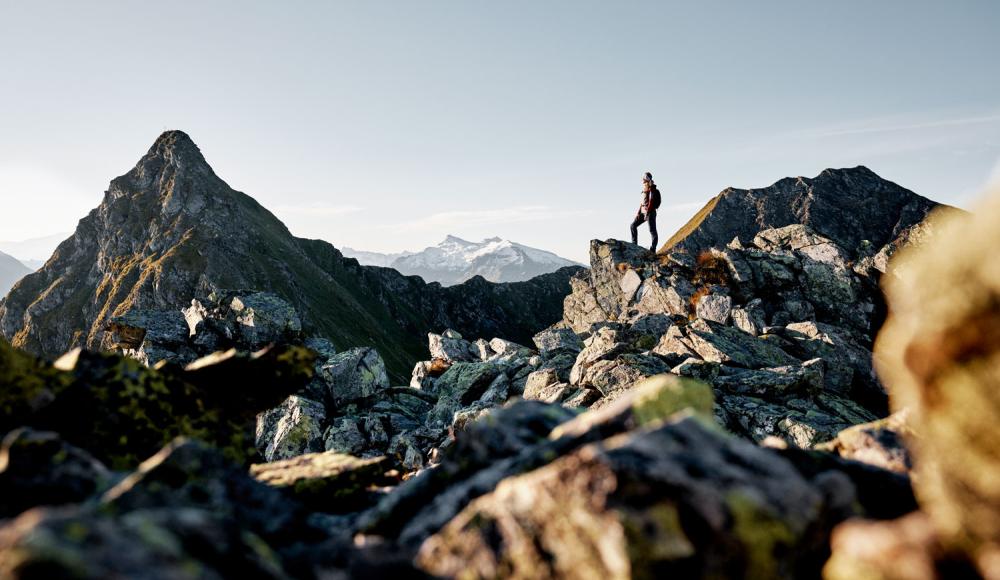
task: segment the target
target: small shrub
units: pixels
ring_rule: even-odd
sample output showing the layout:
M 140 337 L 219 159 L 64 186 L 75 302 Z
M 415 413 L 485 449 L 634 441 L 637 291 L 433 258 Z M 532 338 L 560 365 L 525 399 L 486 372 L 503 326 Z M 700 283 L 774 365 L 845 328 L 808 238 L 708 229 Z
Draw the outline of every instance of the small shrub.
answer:
M 728 265 L 726 260 L 706 249 L 699 255 L 696 261 L 695 273 L 692 280 L 694 283 L 724 285 L 729 286 L 731 279 Z

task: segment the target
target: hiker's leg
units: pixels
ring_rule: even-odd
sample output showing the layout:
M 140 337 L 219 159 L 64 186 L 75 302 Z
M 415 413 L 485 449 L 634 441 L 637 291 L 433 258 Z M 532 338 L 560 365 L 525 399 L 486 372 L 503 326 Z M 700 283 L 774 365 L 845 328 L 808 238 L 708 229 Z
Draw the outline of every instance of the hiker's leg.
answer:
M 649 227 L 652 240 L 651 247 L 651 251 L 656 252 L 657 248 L 658 236 L 656 226 L 656 212 L 654 211 L 649 213 L 648 219 Z
M 642 222 L 641 216 L 636 216 L 636 217 L 631 224 L 630 228 L 631 234 L 631 239 L 633 244 L 637 244 L 638 236 L 638 227 Z

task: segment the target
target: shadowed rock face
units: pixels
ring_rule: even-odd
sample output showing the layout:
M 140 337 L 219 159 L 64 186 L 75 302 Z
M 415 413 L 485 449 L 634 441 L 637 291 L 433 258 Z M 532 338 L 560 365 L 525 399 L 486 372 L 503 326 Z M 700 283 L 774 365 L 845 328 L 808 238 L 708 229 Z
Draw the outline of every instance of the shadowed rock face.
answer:
M 663 246 L 661 252 L 669 249 L 684 250 L 695 256 L 709 247 L 723 247 L 736 236 L 745 243 L 753 239 L 761 230 L 795 224 L 807 225 L 819 234 L 835 242 L 847 252 L 850 258 L 855 259 L 867 254 L 865 239 L 875 251 L 905 235 L 910 228 L 921 222 L 938 204 L 898 185 L 883 179 L 866 167 L 860 166 L 849 169 L 828 169 L 811 179 L 801 177 L 781 179 L 769 187 L 758 189 L 727 188 L 711 200 L 703 209 Z
M 179 130 L 163 133 L 132 170 L 112 181 L 101 204 L 81 220 L 74 235 L 61 244 L 47 265 L 24 280 L 0 305 L 0 333 L 15 346 L 51 358 L 74 346 L 110 347 L 105 331 L 110 318 L 138 309 L 178 309 L 218 289 L 245 288 L 272 292 L 292 303 L 312 327 L 304 330 L 329 337 L 338 347 L 375 346 L 383 353 L 392 374 L 401 378 L 423 354 L 423 336 L 437 327 L 452 327 L 471 334 L 496 335 L 525 341 L 538 329 L 559 319 L 561 300 L 569 292 L 568 278 L 576 269 L 566 269 L 523 283 L 494 285 L 477 278 L 457 287 L 442 288 L 385 268 L 362 267 L 325 242 L 295 238 L 277 218 L 250 197 L 234 190 L 215 174 L 191 139 Z

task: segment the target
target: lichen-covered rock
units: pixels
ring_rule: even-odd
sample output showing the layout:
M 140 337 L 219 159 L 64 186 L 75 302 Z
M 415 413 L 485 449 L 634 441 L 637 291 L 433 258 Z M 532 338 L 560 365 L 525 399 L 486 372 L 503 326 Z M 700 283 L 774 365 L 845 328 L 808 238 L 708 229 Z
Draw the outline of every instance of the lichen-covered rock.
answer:
M 250 355 L 228 352 L 194 362 L 183 371 L 175 367 L 151 369 L 134 360 L 115 355 L 75 350 L 50 366 L 0 343 L 0 392 L 5 402 L 0 408 L 0 431 L 5 432 L 25 424 L 37 429 L 58 431 L 66 442 L 85 449 L 113 469 L 131 468 L 178 435 L 196 437 L 219 447 L 232 459 L 244 463 L 256 458 L 255 436 L 256 414 L 273 407 L 304 386 L 312 378 L 314 354 L 302 347 L 274 347 Z
M 696 317 L 721 324 L 728 323 L 732 309 L 732 300 L 730 296 L 713 294 L 702 297 L 698 302 L 696 308 Z
M 281 578 L 303 574 L 324 559 L 310 554 L 322 549 L 327 554 L 346 554 L 345 546 L 313 521 L 299 504 L 278 491 L 252 479 L 242 468 L 227 461 L 219 452 L 199 443 L 176 441 L 162 450 L 92 504 L 57 509 L 35 508 L 0 528 L 0 575 L 11 578 L 224 578 L 238 571 L 248 577 Z
M 324 404 L 299 396 L 291 396 L 280 406 L 263 413 L 257 417 L 256 439 L 257 448 L 267 462 L 290 458 L 302 454 L 323 451 L 323 429 L 326 419 L 326 412 Z
M 702 358 L 695 352 L 693 344 L 683 330 L 676 326 L 673 326 L 666 331 L 652 351 L 654 354 L 658 355 L 675 364 L 679 364 L 685 360 L 692 358 Z
M 574 385 L 582 384 L 583 378 L 588 368 L 598 361 L 613 358 L 629 350 L 629 346 L 622 338 L 616 329 L 606 327 L 600 329 L 586 340 L 584 349 L 578 355 L 570 374 L 570 383 Z
M 444 335 L 440 335 L 432 333 L 428 333 L 428 346 L 432 359 L 441 359 L 449 362 L 477 360 L 479 354 L 472 344 L 458 336 L 445 336 L 450 332 L 446 330 Z
M 765 313 L 761 305 L 762 301 L 758 298 L 755 298 L 742 307 L 733 307 L 731 315 L 733 326 L 753 336 L 760 334 L 766 324 L 765 319 Z
M 812 359 L 799 365 L 739 371 L 715 378 L 712 382 L 715 387 L 731 393 L 757 396 L 771 400 L 781 400 L 791 396 L 811 396 L 823 390 L 824 384 L 824 361 L 820 359 Z
M 10 432 L 4 437 L 0 454 L 0 518 L 11 518 L 31 507 L 42 505 L 51 506 L 81 502 L 110 486 L 113 476 L 105 466 L 87 452 L 66 443 L 55 432 L 41 432 L 22 427 Z
M 537 334 L 533 337 L 533 341 L 541 355 L 548 355 L 557 351 L 563 351 L 578 352 L 583 349 L 583 342 L 577 334 L 568 328 L 551 328 Z
M 274 294 L 263 292 L 250 292 L 228 298 L 229 311 L 236 321 L 241 342 L 259 348 L 269 343 L 287 341 L 297 336 L 302 330 L 301 320 L 294 307 Z
M 673 281 L 668 277 L 656 275 L 645 280 L 637 292 L 636 309 L 642 313 L 660 313 L 672 316 L 688 316 L 688 301 L 690 297 L 690 289 Z
M 492 350 L 496 353 L 496 357 L 507 360 L 518 358 L 527 358 L 533 354 L 531 349 L 511 341 L 499 338 L 493 338 L 489 343 Z
M 670 367 L 658 357 L 649 355 L 628 353 L 617 356 L 613 359 L 605 359 L 598 361 L 586 369 L 579 383 L 597 388 L 603 394 L 602 399 L 595 407 L 606 405 L 634 386 L 639 381 L 651 376 L 670 372 Z
M 329 397 L 338 405 L 345 404 L 373 395 L 389 387 L 389 382 L 385 365 L 377 351 L 372 348 L 355 348 L 336 354 L 327 361 L 322 368 L 322 376 L 328 386 Z
M 501 366 L 489 363 L 477 363 L 459 362 L 451 366 L 436 382 L 436 392 L 438 396 L 438 402 L 431 411 L 429 418 L 433 421 L 444 423 L 450 423 L 454 413 L 461 408 L 469 405 L 483 397 L 494 383 L 497 378 L 505 372 Z
M 271 487 L 286 491 L 293 498 L 312 509 L 335 513 L 355 511 L 366 506 L 374 497 L 373 488 L 390 483 L 391 479 L 385 476 L 388 466 L 385 457 L 363 459 L 335 452 L 305 454 L 275 462 L 251 465 L 249 474 L 257 480 Z
M 747 443 L 721 434 L 690 418 L 583 448 L 533 472 L 502 481 L 493 492 L 474 501 L 442 530 L 424 542 L 417 557 L 418 565 L 434 575 L 467 577 L 608 578 L 641 577 L 673 572 L 689 577 L 787 577 L 815 575 L 823 561 L 826 547 L 817 531 L 830 526 L 831 515 L 847 512 L 852 498 L 832 492 L 845 478 L 830 473 L 825 489 L 812 486 L 785 460 Z
M 350 417 L 339 417 L 332 420 L 324 435 L 324 444 L 325 450 L 349 455 L 359 455 L 368 449 L 369 444 L 360 427 L 357 419 Z
M 851 332 L 828 324 L 808 321 L 789 324 L 781 330 L 781 335 L 791 340 L 804 357 L 821 357 L 825 363 L 825 385 L 833 392 L 843 395 L 849 395 L 878 410 L 885 409 L 885 391 L 875 374 L 872 362 L 872 351 Z
M 688 325 L 687 336 L 694 351 L 705 360 L 752 369 L 759 368 L 785 366 L 798 364 L 800 362 L 773 343 L 763 338 L 753 337 L 737 329 L 698 319 Z

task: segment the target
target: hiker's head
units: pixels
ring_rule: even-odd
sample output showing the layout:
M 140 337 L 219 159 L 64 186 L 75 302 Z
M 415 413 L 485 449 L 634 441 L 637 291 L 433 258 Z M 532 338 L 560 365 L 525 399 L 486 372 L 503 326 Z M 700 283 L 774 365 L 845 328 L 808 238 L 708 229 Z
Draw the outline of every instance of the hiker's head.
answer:
M 649 193 L 651 190 L 652 185 L 650 181 L 643 181 L 642 186 L 642 192 L 645 193 Z

